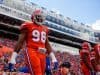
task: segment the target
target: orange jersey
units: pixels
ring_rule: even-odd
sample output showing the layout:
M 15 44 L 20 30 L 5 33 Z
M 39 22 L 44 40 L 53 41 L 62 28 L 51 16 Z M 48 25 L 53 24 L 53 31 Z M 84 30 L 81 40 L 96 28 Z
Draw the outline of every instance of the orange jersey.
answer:
M 89 56 L 85 59 L 88 61 L 85 61 L 89 63 L 87 64 L 91 66 L 90 54 L 91 53 L 87 50 L 82 49 L 81 51 L 80 49 L 80 55 L 81 63 L 84 63 L 84 58 L 83 60 L 84 56 L 85 55 Z
M 88 65 L 92 67 L 92 65 L 90 59 L 90 55 L 89 50 L 85 50 L 83 49 L 81 50 L 80 51 L 80 56 L 81 62 L 80 60 L 81 68 L 81 69 L 84 75 L 92 75 L 90 73 L 90 69 L 87 65 Z M 84 58 L 85 55 L 87 55 L 87 58 Z M 85 61 L 86 62 L 89 64 L 86 65 Z M 84 60 L 85 59 L 87 60 Z
M 95 45 L 94 50 L 96 53 L 96 61 L 99 65 L 100 63 L 100 44 L 96 44 L 98 45 Z
M 26 30 L 26 35 L 27 35 L 25 39 L 26 41 L 26 46 L 30 48 L 37 48 L 35 49 L 41 48 L 45 48 L 46 37 L 47 37 L 48 32 L 48 28 L 46 26 L 34 24 L 33 22 L 26 22 L 22 24 L 20 30 L 23 31 L 21 30 Z

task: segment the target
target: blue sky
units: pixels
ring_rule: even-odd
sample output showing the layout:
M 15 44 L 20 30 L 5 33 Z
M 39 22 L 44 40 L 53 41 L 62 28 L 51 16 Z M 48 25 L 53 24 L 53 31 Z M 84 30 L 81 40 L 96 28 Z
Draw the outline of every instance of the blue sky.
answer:
M 87 24 L 95 24 L 98 20 L 100 24 L 100 0 L 26 0 L 29 1 L 33 2 L 41 6 L 45 7 L 49 10 L 54 9 L 58 10 L 60 13 L 67 17 L 69 17 L 74 20 L 76 20 L 80 23 L 81 22 Z

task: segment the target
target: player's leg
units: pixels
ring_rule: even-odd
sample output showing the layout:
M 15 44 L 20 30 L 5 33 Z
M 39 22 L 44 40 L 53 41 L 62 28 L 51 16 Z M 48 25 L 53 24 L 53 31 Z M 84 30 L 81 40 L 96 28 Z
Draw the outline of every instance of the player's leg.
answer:
M 26 49 L 27 59 L 31 73 L 31 75 L 42 75 L 41 66 L 40 60 L 38 56 L 37 55 L 36 51 L 30 48 L 29 47 L 27 51 Z
M 37 53 L 39 58 L 40 58 L 41 67 L 42 73 L 44 75 L 46 66 L 46 55 L 45 54 Z

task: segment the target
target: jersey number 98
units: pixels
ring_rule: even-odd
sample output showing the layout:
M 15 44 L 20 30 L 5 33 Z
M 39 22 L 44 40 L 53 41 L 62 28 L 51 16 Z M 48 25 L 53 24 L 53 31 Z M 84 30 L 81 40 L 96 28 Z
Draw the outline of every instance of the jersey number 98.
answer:
M 42 41 L 40 42 L 45 43 L 46 39 L 46 32 L 43 32 L 45 31 L 40 32 L 37 30 L 33 30 L 32 33 L 33 38 L 31 39 L 36 42 Z

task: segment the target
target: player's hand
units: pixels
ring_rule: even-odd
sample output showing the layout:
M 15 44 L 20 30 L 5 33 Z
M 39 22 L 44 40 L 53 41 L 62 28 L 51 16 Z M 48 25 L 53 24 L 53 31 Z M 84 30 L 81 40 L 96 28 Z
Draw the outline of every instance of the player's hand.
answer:
M 14 64 L 10 63 L 9 64 L 9 69 L 11 73 L 14 69 Z
M 57 70 L 58 68 L 58 62 L 54 62 L 54 68 L 52 69 Z
M 15 52 L 13 52 L 9 63 L 14 64 L 16 64 L 16 58 L 18 54 Z
M 52 70 L 57 70 L 58 68 L 58 62 L 52 62 Z
M 54 62 L 52 63 L 57 62 L 57 60 L 53 52 L 52 51 L 49 55 L 51 59 L 51 61 Z
M 50 55 L 51 61 L 53 66 L 52 70 L 57 70 L 58 66 L 58 62 L 53 52 L 51 52 Z

